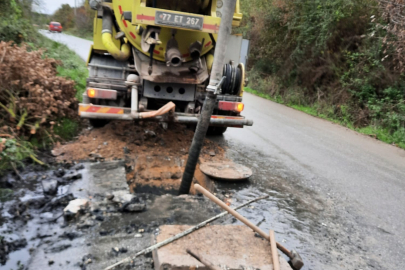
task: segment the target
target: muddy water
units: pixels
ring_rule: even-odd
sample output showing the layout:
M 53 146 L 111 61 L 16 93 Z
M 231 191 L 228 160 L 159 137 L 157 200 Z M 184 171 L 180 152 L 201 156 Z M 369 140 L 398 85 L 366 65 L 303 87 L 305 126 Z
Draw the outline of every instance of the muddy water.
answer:
M 139 213 L 119 213 L 105 200 L 105 195 L 114 190 L 129 190 L 123 162 L 106 162 L 102 163 L 86 163 L 80 171 L 82 178 L 59 187 L 58 195 L 71 192 L 75 197 L 89 199 L 103 214 L 103 221 L 96 221 L 94 215 L 86 214 L 81 221 L 67 223 L 61 218 L 53 223 L 43 221 L 61 214 L 63 206 L 44 213 L 37 209 L 27 211 L 32 218 L 16 217 L 6 211 L 13 204 L 43 197 L 42 187 L 39 181 L 43 178 L 54 178 L 52 171 L 25 173 L 22 178 L 31 179 L 14 187 L 14 199 L 1 205 L 0 233 L 8 241 L 25 238 L 28 242 L 27 246 L 9 254 L 9 260 L 0 269 L 101 269 L 142 249 L 148 247 L 160 224 L 195 224 L 219 213 L 220 209 L 200 196 L 179 197 L 170 195 L 161 195 L 161 190 L 152 194 L 138 194 L 139 198 L 147 204 L 146 211 Z M 331 201 L 322 197 L 311 188 L 303 186 L 300 176 L 283 167 L 274 159 L 259 152 L 243 152 L 230 145 L 227 153 L 228 157 L 236 162 L 250 166 L 255 174 L 247 181 L 235 183 L 223 182 L 216 182 L 215 191 L 218 196 L 235 206 L 268 193 L 269 198 L 238 211 L 266 232 L 271 229 L 275 231 L 277 240 L 288 248 L 297 250 L 303 258 L 305 263 L 304 269 L 382 269 L 379 262 L 369 250 L 364 248 L 364 234 L 355 227 L 355 217 L 346 213 L 344 222 L 340 217 L 341 213 Z M 143 256 L 133 262 L 132 269 L 154 269 L 150 256 Z M 229 215 L 214 224 L 241 224 Z M 80 228 L 80 223 L 91 219 L 93 225 L 87 228 Z M 126 252 L 113 252 L 115 248 L 123 248 Z M 82 264 L 90 258 L 92 262 L 86 265 Z
M 75 198 L 82 198 L 90 200 L 90 209 L 77 220 L 66 222 L 62 216 L 54 222 L 47 222 L 52 218 L 57 217 L 62 213 L 63 207 L 54 207 L 45 211 L 42 203 L 40 207 L 30 207 L 26 210 L 21 210 L 19 215 L 9 209 L 14 205 L 23 204 L 33 199 L 44 199 L 41 183 L 41 179 L 56 179 L 52 171 L 33 172 L 21 175 L 29 185 L 21 185 L 15 180 L 13 199 L 1 204 L 0 227 L 0 235 L 4 236 L 6 241 L 11 242 L 17 239 L 27 239 L 27 245 L 15 251 L 11 252 L 5 265 L 1 265 L 0 269 L 102 269 L 151 245 L 153 236 L 158 232 L 158 226 L 165 224 L 196 224 L 221 212 L 216 206 L 199 196 L 181 196 L 146 194 L 138 194 L 136 198 L 146 204 L 146 210 L 141 212 L 119 212 L 117 204 L 106 199 L 106 195 L 115 192 L 122 192 L 129 195 L 129 188 L 126 182 L 125 168 L 123 162 L 104 162 L 102 163 L 84 163 L 82 168 L 78 170 L 82 177 L 67 184 L 59 187 L 57 197 L 71 192 Z M 141 256 L 131 265 L 130 269 L 153 269 L 153 262 L 149 256 Z M 44 201 L 49 201 L 50 197 Z
M 338 206 L 339 198 L 334 198 L 333 192 L 322 194 L 316 191 L 316 186 L 309 185 L 303 181 L 304 177 L 281 164 L 274 157 L 268 156 L 259 150 L 251 151 L 246 151 L 229 142 L 227 156 L 234 161 L 251 167 L 254 173 L 250 179 L 242 183 L 233 183 L 221 181 L 216 183 L 217 192 L 224 194 L 230 194 L 232 205 L 237 205 L 247 200 L 267 194 L 269 198 L 251 207 L 240 210 L 239 212 L 265 231 L 274 230 L 276 234 L 276 240 L 289 249 L 297 250 L 305 262 L 303 269 L 387 269 L 382 265 L 396 262 L 383 262 L 380 251 L 373 251 L 370 247 L 374 244 L 367 230 L 359 226 L 360 217 L 354 214 L 348 206 L 344 205 Z M 228 219 L 223 223 L 242 224 L 232 217 Z M 222 138 L 216 139 L 222 143 L 228 143 Z

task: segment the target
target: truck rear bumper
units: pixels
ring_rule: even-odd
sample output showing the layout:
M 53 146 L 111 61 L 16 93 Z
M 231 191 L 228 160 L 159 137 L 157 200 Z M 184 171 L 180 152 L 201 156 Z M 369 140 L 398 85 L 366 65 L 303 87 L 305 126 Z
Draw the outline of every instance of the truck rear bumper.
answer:
M 199 119 L 199 115 L 197 114 L 177 113 L 167 114 L 150 118 L 135 118 L 131 113 L 131 108 L 116 107 L 96 105 L 89 104 L 85 104 L 79 103 L 79 114 L 81 118 L 96 119 L 121 120 L 126 120 L 131 121 L 133 120 L 171 122 L 175 122 L 187 124 L 197 124 Z M 232 116 L 214 115 L 211 117 L 210 124 L 213 126 L 240 127 L 253 125 L 253 120 L 246 119 L 242 116 Z

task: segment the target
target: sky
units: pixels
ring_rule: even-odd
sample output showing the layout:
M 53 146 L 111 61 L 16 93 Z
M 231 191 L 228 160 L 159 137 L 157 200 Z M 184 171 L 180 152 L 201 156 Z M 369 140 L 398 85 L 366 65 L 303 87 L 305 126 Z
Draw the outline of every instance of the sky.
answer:
M 62 4 L 68 4 L 73 7 L 74 7 L 75 3 L 75 0 L 42 0 L 38 1 L 40 2 L 39 6 L 34 7 L 34 8 L 37 12 L 49 14 L 53 14 Z M 81 0 L 76 0 L 78 6 L 82 1 L 83 0 Z

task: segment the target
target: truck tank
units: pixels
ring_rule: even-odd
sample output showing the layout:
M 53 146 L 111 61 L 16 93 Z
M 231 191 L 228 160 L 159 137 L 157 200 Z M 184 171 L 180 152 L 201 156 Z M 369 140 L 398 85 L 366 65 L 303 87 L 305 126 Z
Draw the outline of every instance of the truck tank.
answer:
M 89 70 L 89 77 L 87 81 L 87 89 L 83 96 L 83 102 L 79 104 L 79 115 L 84 118 L 89 118 L 93 126 L 101 126 L 113 119 L 130 120 L 146 120 L 167 122 L 178 122 L 192 125 L 197 123 L 199 114 L 204 100 L 215 53 L 215 45 L 222 14 L 221 9 L 225 0 L 198 0 L 194 1 L 174 0 L 91 0 L 90 5 L 96 12 L 94 20 L 94 43 L 91 49 L 87 63 Z M 229 127 L 242 127 L 253 123 L 249 120 L 240 115 L 244 107 L 242 100 L 245 77 L 244 65 L 239 62 L 242 39 L 241 35 L 232 35 L 226 54 L 226 63 L 223 69 L 223 74 L 226 78 L 210 123 L 210 133 L 221 134 Z M 238 0 L 233 17 L 233 26 L 238 26 L 242 18 Z

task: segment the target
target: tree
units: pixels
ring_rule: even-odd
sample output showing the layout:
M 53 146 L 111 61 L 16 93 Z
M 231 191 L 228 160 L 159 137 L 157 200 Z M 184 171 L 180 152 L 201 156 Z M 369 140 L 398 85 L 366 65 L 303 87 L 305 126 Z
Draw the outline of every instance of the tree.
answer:
M 61 23 L 64 29 L 68 29 L 74 27 L 75 25 L 74 9 L 68 4 L 63 4 L 54 14 L 52 17 L 52 20 Z

